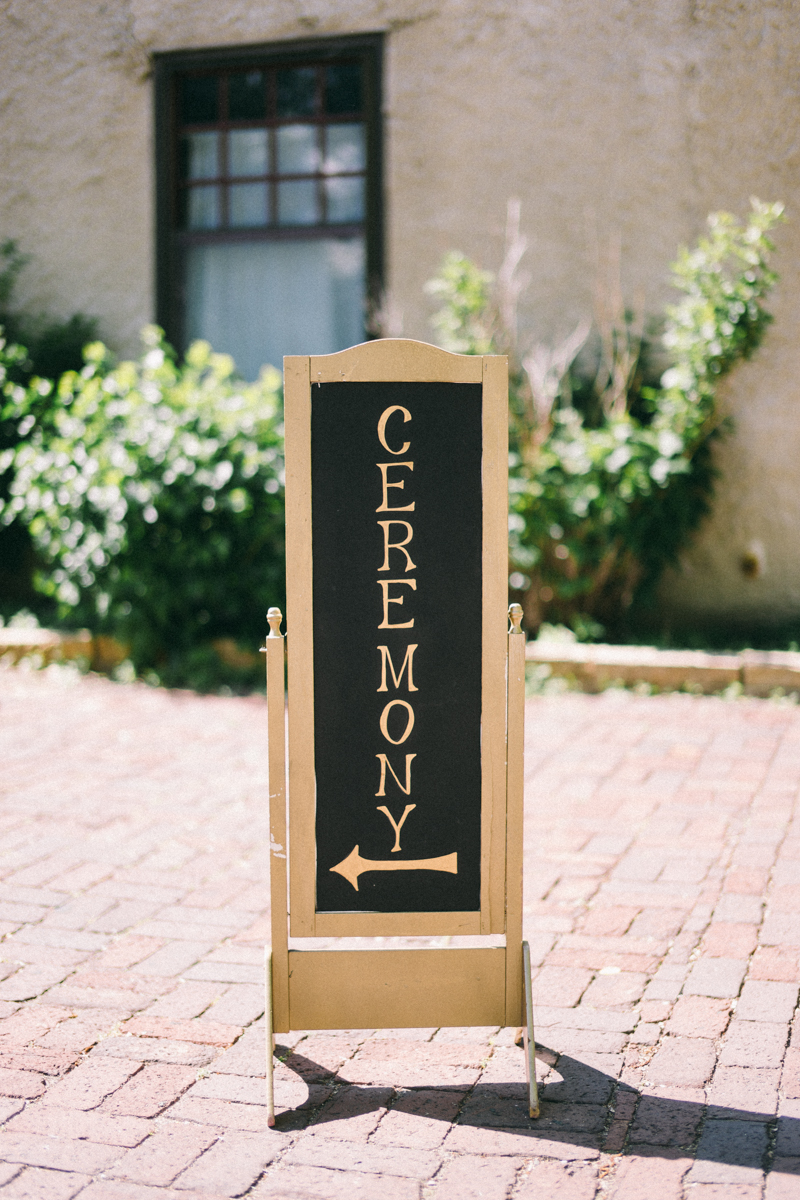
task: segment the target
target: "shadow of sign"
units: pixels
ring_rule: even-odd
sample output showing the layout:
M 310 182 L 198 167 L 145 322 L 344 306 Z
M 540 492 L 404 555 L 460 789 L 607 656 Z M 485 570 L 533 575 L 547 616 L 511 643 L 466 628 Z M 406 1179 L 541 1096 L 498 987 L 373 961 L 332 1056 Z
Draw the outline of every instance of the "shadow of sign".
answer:
M 316 1126 L 384 1108 L 420 1118 L 450 1122 L 456 1128 L 492 1131 L 495 1153 L 503 1153 L 502 1140 L 513 1134 L 507 1154 L 594 1159 L 601 1150 L 607 1153 L 631 1152 L 673 1158 L 680 1149 L 698 1161 L 753 1169 L 797 1172 L 800 1158 L 800 1120 L 768 1113 L 681 1100 L 643 1092 L 584 1062 L 539 1045 L 536 1057 L 548 1068 L 540 1084 L 541 1116 L 533 1121 L 527 1113 L 527 1090 L 520 1053 L 521 1081 L 406 1087 L 357 1083 L 347 1080 L 347 1064 L 337 1072 L 278 1045 L 274 1053 L 310 1089 L 306 1101 L 277 1115 L 277 1129 L 302 1128 L 309 1111 L 321 1108 L 308 1123 Z M 480 1143 L 471 1152 L 481 1153 Z

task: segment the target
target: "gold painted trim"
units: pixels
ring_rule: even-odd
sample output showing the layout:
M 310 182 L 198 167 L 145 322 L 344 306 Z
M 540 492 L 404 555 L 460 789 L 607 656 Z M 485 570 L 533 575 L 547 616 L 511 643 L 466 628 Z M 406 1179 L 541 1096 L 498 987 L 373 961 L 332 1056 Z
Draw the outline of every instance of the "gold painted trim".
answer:
M 429 344 L 408 339 L 382 339 L 366 342 L 335 354 L 310 357 L 310 378 L 313 383 L 340 382 L 429 382 L 482 383 L 482 357 L 454 354 Z
M 525 680 L 525 636 L 520 627 L 522 608 L 518 605 L 511 605 L 509 611 L 512 627 L 508 634 L 507 701 L 507 769 L 506 867 L 506 1026 L 516 1026 L 522 1024 L 523 974 L 522 949 L 524 760 Z
M 540 1112 L 536 1074 L 536 1052 L 533 1013 L 532 988 L 530 950 L 528 942 L 524 941 L 522 945 L 523 972 L 524 978 L 524 990 L 525 1026 L 523 1030 L 523 1042 L 526 1064 L 526 1072 L 528 1088 L 529 1110 L 529 1118 L 534 1119 L 539 1118 Z
M 409 936 L 478 935 L 480 931 L 480 912 L 442 912 L 421 913 L 316 913 L 315 925 L 318 937 L 376 937 Z M 346 921 L 346 933 L 342 932 L 343 925 L 342 918 Z
M 270 1129 L 275 1126 L 274 1081 L 274 1019 L 272 965 L 272 952 L 268 946 L 265 951 L 265 1083 L 265 1095 L 267 1111 L 267 1124 Z M 288 1018 L 288 1003 L 287 1005 L 287 1020 Z
M 270 608 L 268 616 L 270 627 L 265 646 L 268 729 L 268 780 L 270 849 L 271 949 L 267 964 L 268 988 L 275 1029 L 285 1033 L 289 1028 L 288 959 L 288 936 L 286 916 L 287 890 L 287 852 L 285 722 L 285 641 L 280 632 L 281 614 L 278 608 Z
M 507 576 L 507 361 L 504 356 L 458 356 L 427 344 L 404 338 L 371 341 L 333 355 L 284 358 L 286 465 L 287 626 L 289 673 L 289 765 L 290 929 L 291 937 L 486 934 L 505 932 L 505 719 L 506 705 L 505 684 Z M 432 382 L 483 383 L 483 565 L 481 758 L 482 762 L 481 913 L 316 914 L 315 909 L 316 873 L 313 672 L 311 485 L 311 384 L 339 382 Z
M 482 775 L 482 841 L 481 934 L 505 932 L 505 887 L 506 761 L 505 728 L 506 702 L 505 685 L 507 589 L 508 493 L 508 375 L 507 358 L 499 356 L 485 356 L 482 360 L 483 401 L 483 568 L 481 753 Z
M 291 936 L 314 936 L 316 859 L 315 848 L 315 776 L 314 753 L 311 486 L 311 401 L 308 357 L 286 357 L 284 361 L 284 412 L 286 467 L 286 531 L 289 757 L 290 802 L 289 807 L 289 877 Z
M 461 949 L 377 950 L 290 951 L 290 1015 L 293 1029 L 402 1028 L 408 1027 L 502 1025 L 505 1009 L 505 950 L 494 948 Z

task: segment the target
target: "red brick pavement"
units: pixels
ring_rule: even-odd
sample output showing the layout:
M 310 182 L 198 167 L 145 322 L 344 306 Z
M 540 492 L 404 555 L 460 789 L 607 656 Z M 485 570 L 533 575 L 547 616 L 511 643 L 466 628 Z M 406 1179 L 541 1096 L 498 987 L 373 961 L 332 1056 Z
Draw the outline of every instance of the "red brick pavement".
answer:
M 800 708 L 766 701 L 608 693 L 533 699 L 528 705 L 526 923 L 534 960 L 543 1111 L 538 1123 L 526 1118 L 523 1060 L 510 1029 L 297 1032 L 285 1039 L 277 1072 L 278 1128 L 267 1131 L 263 1101 L 262 954 L 266 935 L 265 710 L 261 699 L 203 698 L 85 678 L 52 667 L 43 673 L 0 672 L 0 1187 L 11 1200 L 201 1200 L 249 1195 L 262 1200 L 502 1200 L 657 1200 L 800 1199 L 800 1018 L 797 1014 L 800 944 L 800 829 L 794 816 L 800 775 Z

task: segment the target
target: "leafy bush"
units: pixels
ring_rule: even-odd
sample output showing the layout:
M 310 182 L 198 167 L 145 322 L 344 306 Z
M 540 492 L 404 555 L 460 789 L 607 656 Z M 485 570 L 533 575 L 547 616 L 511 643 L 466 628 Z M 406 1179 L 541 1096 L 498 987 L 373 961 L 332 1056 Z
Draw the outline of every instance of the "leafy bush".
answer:
M 662 343 L 673 361 L 656 386 L 647 386 L 645 340 L 631 313 L 623 308 L 620 287 L 601 286 L 593 370 L 579 355 L 591 327 L 585 321 L 561 346 L 521 352 L 516 334 L 516 302 L 522 286 L 515 271 L 525 248 L 512 207 L 506 261 L 496 280 L 461 255 L 450 255 L 429 290 L 445 302 L 433 321 L 446 348 L 464 353 L 509 352 L 511 381 L 510 587 L 523 601 L 527 627 L 535 631 L 543 621 L 568 625 L 581 637 L 624 633 L 629 608 L 646 607 L 665 568 L 674 563 L 708 509 L 714 478 L 711 443 L 726 429 L 715 402 L 719 380 L 758 346 L 771 319 L 764 302 L 777 277 L 767 263 L 773 247 L 767 232 L 781 218 L 782 206 L 753 201 L 749 221 L 743 226 L 726 212 L 709 216 L 709 232 L 693 250 L 682 250 L 672 268 L 672 281 L 683 297 L 666 310 Z
M 8 528 L 0 527 L 0 620 L 5 620 L 26 607 L 36 607 L 36 599 L 33 589 L 34 551 L 28 531 L 23 524 L 18 523 Z M 28 359 L 25 349 L 8 341 L 3 335 L 4 331 L 0 325 L 0 452 L 15 445 L 19 440 L 17 424 L 9 419 L 3 419 L 4 409 L 2 398 L 12 378 L 17 377 L 21 365 Z M 0 474 L 0 502 L 8 499 L 12 474 L 8 471 Z
M 88 346 L 83 370 L 64 374 L 55 390 L 50 382 L 34 379 L 29 387 L 7 386 L 4 419 L 15 421 L 20 444 L 0 455 L 0 468 L 10 479 L 7 498 L 0 503 L 0 523 L 25 522 L 45 566 L 39 573 L 36 587 L 56 600 L 62 617 L 115 637 L 126 645 L 135 669 L 167 684 L 196 686 L 247 685 L 260 678 L 257 650 L 267 605 L 279 601 L 283 591 L 283 480 L 279 374 L 267 368 L 255 385 L 237 380 L 230 356 L 212 353 L 207 343 L 195 342 L 179 367 L 159 328 L 145 328 L 142 359 L 114 365 L 101 342 Z
M 79 369 L 83 366 L 83 347 L 97 337 L 97 320 L 77 313 L 65 320 L 20 311 L 13 301 L 17 279 L 29 260 L 29 256 L 21 253 L 13 238 L 0 242 L 0 341 L 5 341 L 0 353 L 0 393 L 4 383 L 11 382 L 27 386 L 35 376 L 56 381 L 64 371 Z M 25 525 L 18 522 L 9 527 L 0 527 L 0 618 L 6 619 L 23 608 L 34 609 L 40 618 L 51 621 L 55 618 L 55 607 L 34 589 L 33 579 L 37 566 L 36 552 Z M 16 445 L 20 439 L 15 421 L 0 419 L 0 451 Z M 7 499 L 10 477 L 8 473 L 0 484 L 0 499 Z M 46 406 L 55 393 L 52 388 L 48 396 L 39 396 L 38 407 Z

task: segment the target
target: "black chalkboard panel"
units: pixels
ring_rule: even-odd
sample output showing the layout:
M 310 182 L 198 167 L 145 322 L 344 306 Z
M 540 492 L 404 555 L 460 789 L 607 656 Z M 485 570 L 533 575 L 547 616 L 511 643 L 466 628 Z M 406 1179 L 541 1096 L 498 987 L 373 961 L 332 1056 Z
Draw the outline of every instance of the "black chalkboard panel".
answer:
M 481 384 L 325 383 L 312 386 L 311 444 L 313 559 L 314 733 L 316 792 L 317 911 L 443 912 L 480 910 L 482 514 L 481 473 L 482 451 Z

